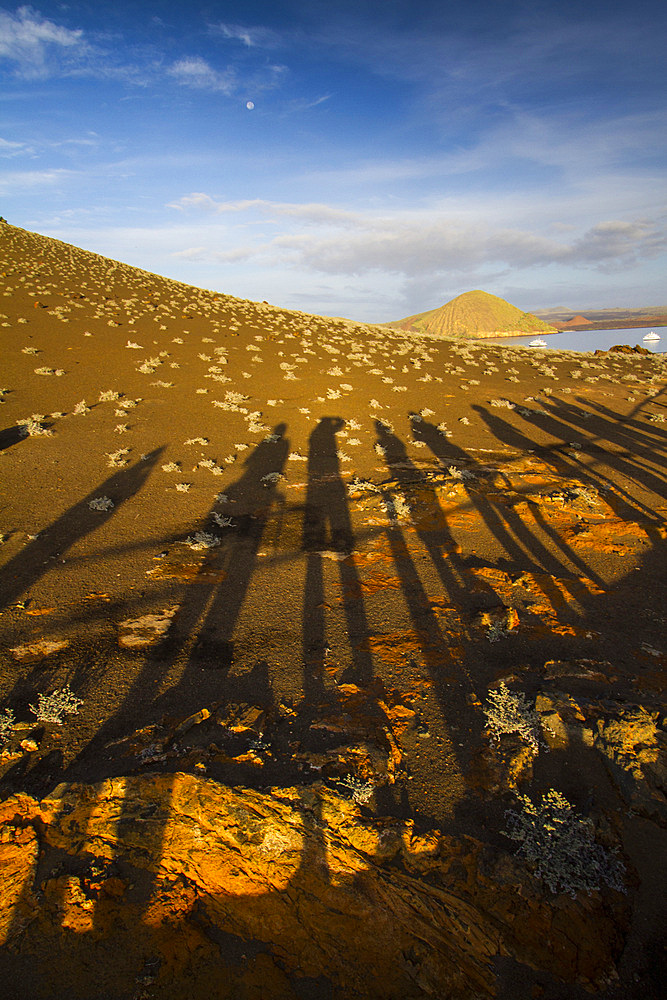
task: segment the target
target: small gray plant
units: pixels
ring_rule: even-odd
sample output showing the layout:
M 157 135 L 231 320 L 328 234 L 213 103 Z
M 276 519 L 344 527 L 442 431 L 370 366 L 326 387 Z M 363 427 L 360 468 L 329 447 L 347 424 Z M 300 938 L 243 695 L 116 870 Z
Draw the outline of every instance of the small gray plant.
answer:
M 354 475 L 348 484 L 347 488 L 348 494 L 352 494 L 356 492 L 360 492 L 381 493 L 382 491 L 380 487 L 368 480 L 364 480 L 355 475 Z
M 274 471 L 262 476 L 260 480 L 265 487 L 269 488 L 276 485 L 279 482 L 285 478 L 281 473 Z
M 522 806 L 521 812 L 510 810 L 505 814 L 508 822 L 507 836 L 519 843 L 518 854 L 524 858 L 532 868 L 535 875 L 543 880 L 552 892 L 565 891 L 573 897 L 582 890 L 589 894 L 600 889 L 603 882 L 613 889 L 624 892 L 623 877 L 626 869 L 620 860 L 595 841 L 593 823 L 579 814 L 563 795 L 551 788 L 542 798 L 540 805 L 535 805 L 528 796 L 519 796 Z
M 37 718 L 38 722 L 62 724 L 64 715 L 77 714 L 79 707 L 84 701 L 75 696 L 68 685 L 64 688 L 56 690 L 51 695 L 39 694 L 37 707 L 30 705 L 30 710 Z
M 385 492 L 383 497 L 388 516 L 390 520 L 394 525 L 402 521 L 411 521 L 411 512 L 410 508 L 402 494 L 397 492 L 393 494 Z
M 15 720 L 14 714 L 12 710 L 7 708 L 0 715 L 0 749 L 4 747 L 8 742 L 12 732 Z
M 234 526 L 233 518 L 221 515 L 214 511 L 212 513 L 212 517 L 215 522 L 217 526 L 222 528 Z
M 338 781 L 338 784 L 351 794 L 352 800 L 358 805 L 366 805 L 371 799 L 375 789 L 374 785 L 371 782 L 363 781 L 352 775 L 348 775 Z
M 450 465 L 448 468 L 448 472 L 451 477 L 456 480 L 466 480 L 475 478 L 475 473 L 470 470 L 465 469 L 459 470 L 455 465 Z
M 210 533 L 203 531 L 198 531 L 193 535 L 188 537 L 185 542 L 195 551 L 204 551 L 215 547 L 220 544 L 220 539 L 216 536 Z
M 106 496 L 102 496 L 89 501 L 88 507 L 92 510 L 105 512 L 114 508 L 114 504 L 112 500 Z
M 44 416 L 35 414 L 30 417 L 17 422 L 19 430 L 19 437 L 53 436 L 53 431 L 43 424 Z
M 490 732 L 493 739 L 498 740 L 502 734 L 516 734 L 530 744 L 536 754 L 540 745 L 540 721 L 537 712 L 527 703 L 525 695 L 520 692 L 511 692 L 503 680 L 498 689 L 489 691 L 488 704 L 484 711 L 487 717 L 487 728 Z

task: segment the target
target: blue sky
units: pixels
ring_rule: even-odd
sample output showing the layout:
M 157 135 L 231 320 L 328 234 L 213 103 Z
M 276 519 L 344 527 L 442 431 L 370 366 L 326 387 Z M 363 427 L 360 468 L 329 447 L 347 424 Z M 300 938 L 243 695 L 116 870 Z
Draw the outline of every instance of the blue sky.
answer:
M 193 284 L 296 309 L 369 321 L 389 320 L 437 306 L 466 290 L 481 287 L 523 308 L 648 306 L 667 302 L 665 109 L 667 8 L 663 1 L 605 2 L 395 0 L 234 2 L 73 2 L 0 7 L 0 211 L 10 222 Z

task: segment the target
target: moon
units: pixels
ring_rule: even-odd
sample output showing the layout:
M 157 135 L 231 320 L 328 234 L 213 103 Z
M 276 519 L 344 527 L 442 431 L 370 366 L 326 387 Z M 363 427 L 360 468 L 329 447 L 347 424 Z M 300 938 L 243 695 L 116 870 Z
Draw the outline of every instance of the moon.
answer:
M 251 111 L 255 108 L 255 106 L 254 102 L 250 100 L 246 102 L 246 108 Z

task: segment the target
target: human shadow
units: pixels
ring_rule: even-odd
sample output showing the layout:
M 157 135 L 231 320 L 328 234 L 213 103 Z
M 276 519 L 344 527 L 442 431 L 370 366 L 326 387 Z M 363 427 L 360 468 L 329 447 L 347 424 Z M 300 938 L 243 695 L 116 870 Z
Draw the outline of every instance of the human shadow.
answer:
M 310 435 L 307 472 L 307 488 L 303 527 L 302 549 L 307 553 L 303 614 L 304 695 L 307 702 L 317 700 L 324 691 L 325 665 L 329 650 L 326 638 L 324 574 L 323 560 L 328 557 L 338 564 L 343 606 L 352 658 L 352 669 L 347 679 L 361 686 L 367 685 L 373 677 L 372 659 L 368 642 L 368 624 L 362 599 L 359 576 L 351 556 L 355 543 L 348 503 L 347 489 L 342 479 L 337 451 L 336 432 L 344 427 L 345 421 L 338 417 L 322 417 Z
M 589 410 L 568 400 L 550 399 L 543 402 L 544 415 L 539 422 L 541 427 L 567 440 L 580 431 L 585 435 L 585 461 L 571 460 L 573 466 L 577 466 L 582 476 L 613 488 L 612 501 L 618 504 L 627 504 L 628 514 L 632 510 L 652 514 L 651 509 L 615 479 L 614 483 L 604 467 L 661 496 L 664 492 L 667 476 L 664 471 L 665 446 L 667 439 L 657 425 L 650 427 L 636 419 L 642 405 L 637 406 L 629 415 L 623 415 L 593 401 L 585 401 Z
M 0 607 L 6 607 L 28 591 L 47 571 L 54 560 L 59 559 L 82 538 L 96 530 L 102 522 L 114 517 L 125 503 L 142 488 L 156 464 L 164 448 L 159 447 L 136 463 L 113 474 L 64 513 L 5 564 L 0 571 Z M 91 510 L 90 503 L 101 497 L 108 497 L 114 505 L 107 511 Z
M 277 485 L 289 451 L 289 442 L 284 435 L 286 424 L 279 424 L 254 450 L 246 460 L 243 475 L 225 491 L 227 501 L 224 508 L 234 512 L 230 524 L 220 525 L 213 516 L 219 512 L 213 509 L 203 526 L 209 536 L 217 530 L 220 544 L 208 550 L 200 568 L 202 581 L 182 584 L 183 597 L 168 638 L 148 654 L 113 715 L 101 726 L 63 775 L 63 780 L 75 780 L 85 774 L 87 760 L 105 755 L 107 775 L 123 773 L 128 765 L 121 752 L 113 749 L 121 736 L 137 731 L 161 718 L 182 719 L 204 707 L 211 708 L 240 693 L 238 680 L 227 683 L 229 669 L 234 658 L 233 634 L 252 576 L 263 533 L 272 508 L 281 499 Z M 130 821 L 122 809 L 118 818 L 119 828 Z M 162 750 L 171 748 L 172 740 L 168 738 Z M 147 900 L 151 886 L 144 886 Z
M 261 441 L 244 462 L 244 472 L 226 491 L 222 519 L 217 511 L 211 510 L 211 530 L 219 534 L 221 545 L 210 551 L 209 565 L 215 579 L 209 584 L 203 582 L 187 589 L 186 599 L 180 606 L 177 619 L 169 641 L 169 650 L 172 657 L 185 654 L 188 668 L 197 668 L 200 672 L 198 684 L 203 697 L 219 689 L 220 673 L 228 669 L 234 659 L 234 630 L 252 579 L 261 545 L 272 513 L 283 505 L 284 499 L 278 485 L 289 453 L 289 439 L 285 437 L 286 425 L 281 422 Z M 183 686 L 188 684 L 187 669 L 181 684 L 163 699 L 163 710 L 182 709 Z
M 448 770 L 448 784 L 455 799 L 464 796 L 462 765 L 451 738 L 451 727 L 455 719 L 463 717 L 467 698 L 476 688 L 462 652 L 460 647 L 461 637 L 457 608 L 443 609 L 443 628 L 424 585 L 404 530 L 397 518 L 393 500 L 387 497 L 388 522 L 385 533 L 423 661 L 432 683 L 440 716 L 443 766 Z M 440 511 L 437 495 L 422 472 L 409 462 L 404 443 L 380 421 L 375 421 L 378 438 L 389 468 L 404 488 L 404 495 L 417 537 L 428 553 L 451 601 L 460 606 L 466 586 L 458 549 L 443 516 L 432 531 L 419 526 L 426 510 L 435 506 Z M 446 626 L 448 609 L 456 620 L 451 633 Z
M 477 511 L 487 528 L 506 554 L 506 566 L 520 572 L 528 570 L 536 573 L 564 577 L 571 573 L 573 564 L 583 574 L 601 583 L 589 566 L 565 543 L 543 518 L 537 504 L 527 502 L 526 509 L 535 523 L 535 528 L 499 494 L 494 498 L 493 493 L 476 481 L 480 470 L 476 470 L 474 461 L 468 478 L 464 477 L 462 482 L 471 507 Z M 415 438 L 424 441 L 436 456 L 443 461 L 452 459 L 452 446 L 444 443 L 437 427 L 423 420 L 415 429 Z M 488 413 L 483 407 L 474 406 L 475 410 L 481 415 L 498 439 L 524 451 L 530 450 L 531 442 L 509 432 L 510 425 Z M 463 449 L 455 449 L 455 458 L 470 467 L 470 456 Z M 553 547 L 549 547 L 538 537 L 541 532 L 552 541 Z
M 620 483 L 619 476 L 628 480 L 636 478 L 639 471 L 631 455 L 621 456 L 602 448 L 597 455 L 588 443 L 583 453 L 571 447 L 566 450 L 562 446 L 538 448 L 534 439 L 505 420 L 478 405 L 475 410 L 497 438 L 515 449 L 534 451 L 542 457 L 550 468 L 561 477 L 573 479 L 604 493 L 604 500 L 620 519 L 629 520 L 640 518 L 650 537 L 655 540 L 658 520 L 653 509 Z M 567 558 L 600 586 L 604 586 L 604 582 L 595 573 L 564 541 L 557 531 L 549 525 L 539 507 L 534 505 L 533 514 L 540 527 L 550 538 L 555 547 L 559 548 Z M 569 440 L 573 428 L 552 417 L 547 417 L 548 422 L 540 420 L 540 428 L 546 427 L 564 440 Z M 644 485 L 661 496 L 662 482 L 649 475 L 648 480 L 644 479 Z M 584 411 L 580 411 L 579 419 L 585 423 Z M 617 473 L 614 477 L 604 467 Z M 615 435 L 608 439 L 615 442 Z
M 461 547 L 453 535 L 441 508 L 437 493 L 428 476 L 409 459 L 405 444 L 380 420 L 375 420 L 377 440 L 389 470 L 402 492 L 402 501 L 407 505 L 414 530 L 421 544 L 425 547 L 449 598 L 465 604 L 470 590 L 465 577 L 465 567 L 460 555 Z
M 171 599 L 177 602 L 176 617 L 165 638 L 146 655 L 145 661 L 115 713 L 98 731 L 71 768 L 74 775 L 88 756 L 97 752 L 110 741 L 164 715 L 181 717 L 223 697 L 225 678 L 234 659 L 234 629 L 249 587 L 266 524 L 273 506 L 281 500 L 277 484 L 289 450 L 289 441 L 283 436 L 287 426 L 281 423 L 248 455 L 241 477 L 225 490 L 224 510 L 230 512 L 230 517 L 220 517 L 218 504 L 214 504 L 202 525 L 207 535 L 219 543 L 204 551 L 204 556 L 194 556 L 187 540 L 176 543 L 173 570 L 176 582 L 170 589 Z M 192 558 L 198 560 L 195 575 L 178 576 L 185 560 L 190 574 Z M 179 679 L 161 691 L 170 674 L 180 674 Z M 188 537 L 196 544 L 197 534 Z

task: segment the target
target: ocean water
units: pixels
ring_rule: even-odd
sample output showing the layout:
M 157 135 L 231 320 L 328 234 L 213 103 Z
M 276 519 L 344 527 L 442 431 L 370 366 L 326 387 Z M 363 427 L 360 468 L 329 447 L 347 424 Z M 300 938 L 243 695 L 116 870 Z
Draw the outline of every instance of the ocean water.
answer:
M 539 337 L 545 341 L 547 346 L 540 350 L 563 350 L 583 352 L 591 352 L 597 350 L 606 350 L 613 346 L 626 344 L 632 346 L 640 345 L 655 353 L 663 354 L 667 352 L 667 327 L 653 327 L 653 331 L 662 338 L 658 342 L 644 342 L 643 337 L 651 331 L 646 328 L 635 328 L 610 330 L 576 331 L 571 330 L 544 336 L 540 334 L 528 336 L 505 338 L 491 338 L 476 342 L 482 344 L 496 344 L 502 346 L 528 346 L 531 341 Z

